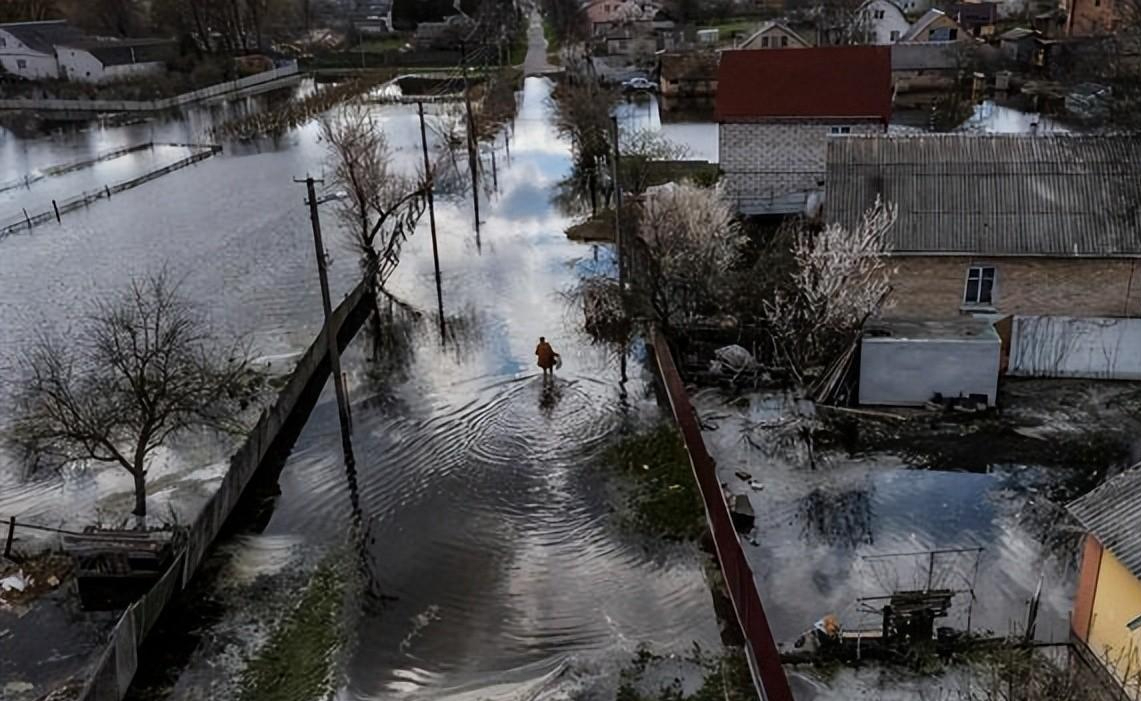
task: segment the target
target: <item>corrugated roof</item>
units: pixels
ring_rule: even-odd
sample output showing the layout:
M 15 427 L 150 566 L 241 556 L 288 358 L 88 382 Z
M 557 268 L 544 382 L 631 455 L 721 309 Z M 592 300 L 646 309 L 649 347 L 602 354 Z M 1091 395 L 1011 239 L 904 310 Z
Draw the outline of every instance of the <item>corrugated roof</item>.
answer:
M 68 41 L 78 41 L 87 37 L 82 31 L 71 26 L 65 20 L 44 21 L 0 24 L 0 30 L 7 32 L 29 48 L 40 53 L 53 54 L 55 45 Z
M 929 70 L 956 70 L 966 63 L 966 57 L 960 59 L 960 45 L 955 42 L 915 42 L 905 43 L 901 42 L 890 45 L 892 71 Z
M 1085 529 L 1089 532 L 1127 568 L 1136 576 L 1141 578 L 1141 469 L 1134 469 L 1112 478 L 1088 494 L 1070 503 L 1067 508 Z
M 724 51 L 719 68 L 719 87 L 716 102 L 716 114 L 719 122 L 744 122 L 768 119 L 847 117 L 877 118 L 886 123 L 890 120 L 892 95 L 890 49 L 885 46 L 845 46 Z
M 717 80 L 719 55 L 714 52 L 698 52 L 690 51 L 665 53 L 660 56 L 660 73 L 662 78 L 673 81 L 684 80 Z
M 1038 256 L 1141 257 L 1141 138 L 1128 136 L 1014 135 L 938 134 L 830 137 L 827 150 L 825 213 L 827 220 L 853 226 L 878 195 L 899 206 L 898 218 L 890 234 L 893 251 L 902 254 L 965 254 Z
M 175 54 L 177 45 L 173 40 L 156 38 L 117 39 L 105 38 L 85 38 L 78 41 L 60 42 L 60 47 L 87 51 L 105 66 L 166 61 Z

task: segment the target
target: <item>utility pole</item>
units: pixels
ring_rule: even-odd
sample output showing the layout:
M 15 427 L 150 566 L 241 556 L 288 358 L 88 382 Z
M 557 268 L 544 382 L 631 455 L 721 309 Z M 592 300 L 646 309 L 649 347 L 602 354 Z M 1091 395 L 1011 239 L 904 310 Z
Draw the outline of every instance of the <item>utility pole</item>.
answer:
M 422 101 L 417 101 L 425 173 L 430 223 L 431 236 L 435 275 L 435 281 L 437 294 L 441 343 L 445 342 L 446 334 L 442 292 L 442 288 L 437 239 L 436 223 L 434 213 L 434 180 L 431 169 L 426 138 L 424 110 Z
M 478 175 L 478 163 L 475 148 L 476 143 L 475 126 L 470 98 L 469 88 L 466 43 L 461 42 L 461 50 L 463 74 L 463 87 L 467 118 L 467 141 L 469 160 L 469 167 L 472 182 L 476 237 L 478 247 L 480 238 L 479 186 Z
M 327 341 L 331 375 L 334 381 L 344 457 L 347 466 L 351 468 L 356 465 L 351 440 L 351 430 L 344 381 L 341 371 L 338 339 L 331 326 L 332 308 L 328 282 L 326 257 L 321 235 L 318 205 L 315 189 L 315 180 L 311 177 L 306 177 L 303 181 L 295 179 L 294 182 L 306 184 L 315 248 L 324 314 L 324 330 Z
M 615 196 L 615 245 L 618 269 L 618 274 L 620 297 L 624 305 L 625 295 L 625 277 L 626 273 L 625 256 L 625 251 L 620 220 L 620 214 L 622 206 L 622 189 L 619 176 L 620 172 L 620 153 L 618 119 L 616 114 L 612 116 L 614 146 L 613 163 L 613 181 Z

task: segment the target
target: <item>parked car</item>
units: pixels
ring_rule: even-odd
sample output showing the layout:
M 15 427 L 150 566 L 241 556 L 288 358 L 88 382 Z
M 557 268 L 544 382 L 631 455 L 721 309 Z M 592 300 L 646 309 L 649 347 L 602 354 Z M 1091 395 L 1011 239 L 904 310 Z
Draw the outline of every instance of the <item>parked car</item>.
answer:
M 622 84 L 623 89 L 628 92 L 639 91 L 654 91 L 657 86 L 649 80 L 643 77 L 637 77 L 624 81 Z

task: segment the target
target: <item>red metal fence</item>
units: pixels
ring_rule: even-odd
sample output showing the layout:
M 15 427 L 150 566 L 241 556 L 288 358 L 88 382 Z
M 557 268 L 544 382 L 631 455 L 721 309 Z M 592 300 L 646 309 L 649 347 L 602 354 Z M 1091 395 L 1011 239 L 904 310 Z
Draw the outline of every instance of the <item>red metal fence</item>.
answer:
M 704 443 L 699 423 L 673 359 L 667 340 L 656 328 L 651 335 L 658 369 L 671 405 L 672 412 L 685 442 L 695 477 L 703 499 L 718 558 L 733 606 L 746 641 L 746 649 L 757 688 L 766 701 L 792 701 L 793 697 L 763 607 L 755 578 L 743 551 L 738 535 L 731 521 L 729 510 L 716 475 L 715 464 Z

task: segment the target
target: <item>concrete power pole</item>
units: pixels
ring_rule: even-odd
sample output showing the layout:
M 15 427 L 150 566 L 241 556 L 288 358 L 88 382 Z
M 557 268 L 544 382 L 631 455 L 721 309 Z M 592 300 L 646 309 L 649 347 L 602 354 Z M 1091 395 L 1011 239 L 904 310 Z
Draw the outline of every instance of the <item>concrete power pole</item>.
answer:
M 339 343 L 331 326 L 332 308 L 327 276 L 327 268 L 326 257 L 321 235 L 317 196 L 315 190 L 315 180 L 308 176 L 304 181 L 294 180 L 306 184 L 318 269 L 324 314 L 324 330 L 328 346 L 328 355 L 335 388 L 344 457 L 347 466 L 352 467 L 356 465 L 351 440 L 351 426 L 345 387 L 341 369 Z
M 430 221 L 430 226 L 438 306 L 441 343 L 445 342 L 446 334 L 440 269 L 434 208 L 434 181 L 427 146 L 423 101 L 417 101 L 425 174 L 427 182 L 427 197 Z

